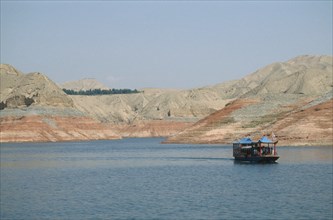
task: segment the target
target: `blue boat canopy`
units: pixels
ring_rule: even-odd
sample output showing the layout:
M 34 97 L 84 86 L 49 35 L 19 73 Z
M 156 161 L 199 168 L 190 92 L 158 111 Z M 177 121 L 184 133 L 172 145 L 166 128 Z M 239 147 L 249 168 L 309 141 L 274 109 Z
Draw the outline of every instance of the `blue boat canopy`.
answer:
M 273 141 L 271 141 L 268 137 L 264 136 L 257 142 L 266 143 L 273 143 Z
M 243 138 L 238 142 L 236 143 L 243 144 L 252 144 L 252 142 L 253 142 L 251 138 L 247 137 L 248 138 Z

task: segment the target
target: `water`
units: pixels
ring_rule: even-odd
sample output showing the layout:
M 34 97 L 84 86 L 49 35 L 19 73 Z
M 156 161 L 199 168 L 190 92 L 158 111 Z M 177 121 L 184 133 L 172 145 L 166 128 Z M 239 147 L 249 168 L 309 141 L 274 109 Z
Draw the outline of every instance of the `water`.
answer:
M 158 144 L 164 139 L 130 139 L 107 141 L 56 143 L 1 144 L 1 219 L 332 219 L 332 176 L 332 147 L 282 147 L 277 150 L 281 157 L 276 164 L 245 164 L 235 163 L 232 158 L 232 147 L 215 145 L 170 145 Z

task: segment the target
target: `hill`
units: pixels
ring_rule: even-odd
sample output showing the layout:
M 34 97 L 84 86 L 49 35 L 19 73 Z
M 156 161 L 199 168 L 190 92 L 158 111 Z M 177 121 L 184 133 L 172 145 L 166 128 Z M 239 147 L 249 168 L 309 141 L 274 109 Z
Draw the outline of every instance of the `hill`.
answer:
M 280 138 L 282 144 L 302 145 L 303 144 L 324 144 L 332 145 L 333 140 L 332 133 L 333 110 L 332 99 L 332 90 L 333 84 L 332 75 L 332 57 L 326 56 L 300 56 L 283 63 L 275 63 L 262 68 L 240 80 L 232 82 L 228 84 L 221 84 L 214 87 L 230 94 L 229 98 L 239 96 L 235 101 L 231 102 L 225 107 L 203 119 L 184 131 L 172 137 L 168 138 L 167 143 L 230 143 L 235 140 L 248 135 L 257 138 L 263 134 L 269 134 L 274 131 Z
M 81 97 L 72 97 L 77 108 L 94 116 L 95 118 L 104 122 L 123 123 L 123 122 L 130 123 L 136 120 L 177 120 L 194 122 L 222 108 L 229 102 L 238 98 L 264 97 L 271 95 L 285 95 L 283 99 L 287 100 L 291 97 L 291 102 L 303 96 L 319 96 L 328 92 L 332 87 L 332 57 L 326 56 L 301 56 L 283 63 L 275 63 L 267 66 L 241 79 L 205 87 L 188 90 L 158 90 L 146 89 L 143 93 L 137 94 L 95 97 L 97 98 Z
M 286 62 L 280 63 L 275 63 L 267 66 L 244 78 L 244 80 L 253 83 L 257 80 L 259 82 L 257 86 L 249 91 L 246 95 L 254 95 L 277 94 L 302 94 L 311 96 L 324 94 L 331 90 L 333 85 L 332 77 L 332 57 L 326 56 L 300 56 Z
M 0 113 L 2 141 L 33 141 L 32 135 L 38 136 L 40 140 L 101 139 L 106 138 L 171 136 L 166 142 L 173 143 L 229 143 L 238 138 L 248 134 L 256 136 L 273 131 L 281 138 L 282 144 L 315 144 L 318 136 L 321 144 L 332 144 L 332 119 L 329 113 L 333 111 L 332 102 L 332 56 L 300 56 L 287 61 L 270 64 L 240 79 L 205 87 L 186 90 L 162 89 L 146 88 L 140 93 L 130 94 L 86 96 L 74 95 L 67 95 L 54 83 L 44 75 L 40 73 L 34 73 L 24 74 L 9 65 L 1 65 L 1 88 Z M 42 124 L 29 124 L 32 120 L 32 116 Z M 44 131 L 48 131 L 46 135 L 41 135 Z M 26 133 L 19 133 L 20 128 Z M 62 123 L 67 120 L 70 124 Z
M 277 62 L 263 67 L 241 79 L 215 85 L 211 88 L 224 94 L 225 99 L 226 98 L 248 97 L 253 96 L 263 96 L 267 94 L 300 94 L 313 96 L 314 95 L 321 95 L 326 93 L 331 90 L 333 85 L 332 76 L 332 56 L 311 56 L 306 55 L 302 56 L 299 56 L 285 62 Z
M 66 82 L 61 85 L 61 88 L 71 90 L 77 91 L 84 90 L 90 90 L 99 89 L 103 90 L 107 90 L 111 89 L 109 88 L 102 83 L 93 78 L 87 78 L 79 80 L 75 81 L 72 81 Z
M 167 91 L 160 93 L 148 93 L 128 94 L 90 97 L 84 96 L 71 96 L 77 109 L 90 115 L 102 122 L 109 122 L 117 124 L 125 123 L 128 124 L 138 121 L 147 120 L 158 120 L 175 121 L 194 122 L 207 115 L 223 107 L 228 101 L 221 99 L 219 95 L 214 91 L 195 89 L 197 90 L 173 91 Z
M 281 145 L 332 145 L 333 136 L 332 135 L 332 126 L 333 116 L 332 112 L 333 106 L 332 94 L 331 96 L 315 105 L 310 105 L 311 101 L 308 99 L 299 100 L 298 102 L 290 103 L 284 106 L 280 103 L 276 104 L 274 100 L 263 104 L 261 100 L 255 99 L 239 99 L 231 103 L 226 107 L 216 112 L 201 120 L 192 126 L 177 134 L 167 139 L 164 143 L 218 143 L 229 144 L 236 140 L 246 136 L 250 136 L 255 139 L 260 138 L 263 134 L 270 135 L 273 131 L 278 138 Z M 268 111 L 263 109 L 270 106 L 272 108 Z M 273 108 L 278 106 L 282 109 Z
M 47 77 L 40 73 L 35 73 L 23 74 L 11 66 L 2 64 L 0 73 L 1 79 L 0 127 L 1 133 L 1 142 L 49 141 L 62 141 L 121 138 L 106 126 L 74 108 L 73 100 L 67 95 L 53 82 Z
M 47 106 L 73 107 L 73 101 L 53 82 L 49 78 L 42 74 L 37 72 L 34 73 L 24 74 L 21 73 L 11 66 L 2 64 L 0 73 L 1 79 L 1 100 L 0 98 L 1 105 L 1 109 L 8 108 L 16 108 L 25 106 L 26 107 L 31 105 L 31 104 Z

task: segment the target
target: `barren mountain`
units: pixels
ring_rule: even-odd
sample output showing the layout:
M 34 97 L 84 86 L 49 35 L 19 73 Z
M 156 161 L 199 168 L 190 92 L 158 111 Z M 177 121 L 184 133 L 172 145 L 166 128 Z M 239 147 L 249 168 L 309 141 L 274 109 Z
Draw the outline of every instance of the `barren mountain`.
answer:
M 10 92 L 13 91 L 13 90 L 21 79 L 23 75 L 23 74 L 10 65 L 6 64 L 0 64 L 0 78 L 1 76 L 0 85 L 0 98 L 1 106 L 0 110 L 4 108 L 3 104 L 4 106 L 5 97 L 7 97 Z
M 65 94 L 58 86 L 47 77 L 40 73 L 30 73 L 25 75 L 20 73 L 12 67 L 7 65 L 2 65 L 1 72 L 1 109 L 6 108 L 14 108 L 33 105 L 55 106 L 64 107 L 73 107 L 73 103 L 72 99 Z
M 76 81 L 72 81 L 63 83 L 61 86 L 62 88 L 66 89 L 75 90 L 73 91 L 88 90 L 100 89 L 103 90 L 108 90 L 109 88 L 100 82 L 93 78 L 86 78 Z
M 144 92 L 135 94 L 110 95 L 87 97 L 89 96 L 71 96 L 77 109 L 90 115 L 102 122 L 110 122 L 118 124 L 124 123 L 129 124 L 136 121 L 149 120 L 160 120 L 175 121 L 194 122 L 207 115 L 223 107 L 229 101 L 223 99 L 214 91 L 196 89 L 198 90 L 182 91 L 168 91 L 158 94 Z
M 268 65 L 241 79 L 218 84 L 211 88 L 224 94 L 225 98 L 232 98 L 256 96 L 260 96 L 268 94 L 303 94 L 312 96 L 315 95 L 322 95 L 329 91 L 333 87 L 332 72 L 332 63 L 333 61 L 331 56 L 310 56 L 306 55 L 297 57 L 285 62 L 279 62 Z
M 100 123 L 89 116 L 75 109 L 71 98 L 67 95 L 54 83 L 44 75 L 40 73 L 36 73 L 22 74 L 10 65 L 1 65 L 1 105 L 0 118 L 1 142 L 47 141 L 91 140 L 92 139 L 108 139 L 121 138 L 107 126 Z
M 305 99 L 291 105 L 283 106 L 281 110 L 276 109 L 272 109 L 261 114 L 256 112 L 256 108 L 260 112 L 263 105 L 261 100 L 239 99 L 221 110 L 214 113 L 174 136 L 168 138 L 166 143 L 220 143 L 229 144 L 236 140 L 246 136 L 250 136 L 255 139 L 260 138 L 263 134 L 270 135 L 273 131 L 278 138 L 281 145 L 332 145 L 333 139 L 332 120 L 333 122 L 333 101 L 332 98 L 314 106 L 306 105 L 312 101 Z M 275 105 L 271 101 L 269 104 Z M 244 117 L 244 113 L 249 116 Z
M 259 82 L 258 86 L 249 91 L 246 95 L 254 95 L 277 94 L 303 94 L 312 96 L 315 95 L 321 95 L 331 90 L 333 85 L 332 74 L 332 57 L 326 56 L 300 56 L 283 63 L 276 63 L 269 65 L 249 76 L 244 78 L 244 80 L 252 82 L 256 80 Z
M 77 108 L 86 113 L 103 122 L 122 123 L 131 123 L 138 120 L 164 120 L 194 122 L 222 108 L 231 101 L 240 97 L 246 98 L 250 98 L 254 96 L 258 97 L 277 94 L 286 94 L 285 98 L 289 100 L 288 95 L 294 95 L 291 101 L 303 95 L 308 96 L 315 96 L 323 94 L 329 91 L 332 87 L 332 57 L 326 56 L 301 56 L 286 62 L 271 64 L 239 80 L 230 81 L 212 86 L 188 90 L 168 90 L 148 89 L 139 94 L 117 95 L 95 97 L 79 96 L 71 96 Z
M 144 89 L 142 93 L 130 94 L 90 96 L 68 96 L 55 84 L 41 73 L 22 74 L 14 68 L 8 65 L 1 65 L 1 109 L 0 113 L 1 125 L 1 141 L 36 141 L 47 140 L 51 141 L 66 140 L 115 138 L 120 136 L 131 137 L 173 136 L 166 141 L 174 143 L 229 143 L 238 138 L 248 134 L 256 136 L 273 131 L 281 138 L 282 143 L 289 144 L 332 144 L 332 110 L 332 90 L 333 84 L 332 75 L 332 56 L 300 56 L 285 62 L 274 63 L 260 69 L 241 79 L 222 83 L 211 86 L 187 90 L 159 89 Z M 321 137 L 321 142 L 316 141 L 315 136 Z
M 236 139 L 249 135 L 254 137 L 258 137 L 264 133 L 270 133 L 274 131 L 280 138 L 283 144 L 325 144 L 332 145 L 333 140 L 332 133 L 333 110 L 332 101 L 333 74 L 332 69 L 332 57 L 326 56 L 300 56 L 284 63 L 275 63 L 267 66 L 240 80 L 215 86 L 231 94 L 229 98 L 234 97 L 236 91 L 241 91 L 235 96 L 240 96 L 237 100 L 229 103 L 226 107 L 201 120 L 193 126 L 178 134 L 172 137 L 168 138 L 167 142 L 172 143 L 229 143 Z M 240 90 L 236 88 L 244 88 Z

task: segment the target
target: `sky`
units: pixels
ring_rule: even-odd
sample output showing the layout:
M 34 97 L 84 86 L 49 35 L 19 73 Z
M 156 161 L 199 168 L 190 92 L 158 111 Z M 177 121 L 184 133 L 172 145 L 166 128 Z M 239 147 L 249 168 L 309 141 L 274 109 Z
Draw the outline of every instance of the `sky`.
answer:
M 137 89 L 149 87 L 162 88 L 181 88 L 186 89 L 212 85 L 230 80 L 239 79 L 273 62 L 283 62 L 300 55 L 332 55 L 332 1 L 55 1 L 9 1 L 1 0 L 1 63 L 10 64 L 24 73 L 41 72 L 57 83 L 61 83 L 86 78 L 94 78 L 111 88 L 126 88 Z

